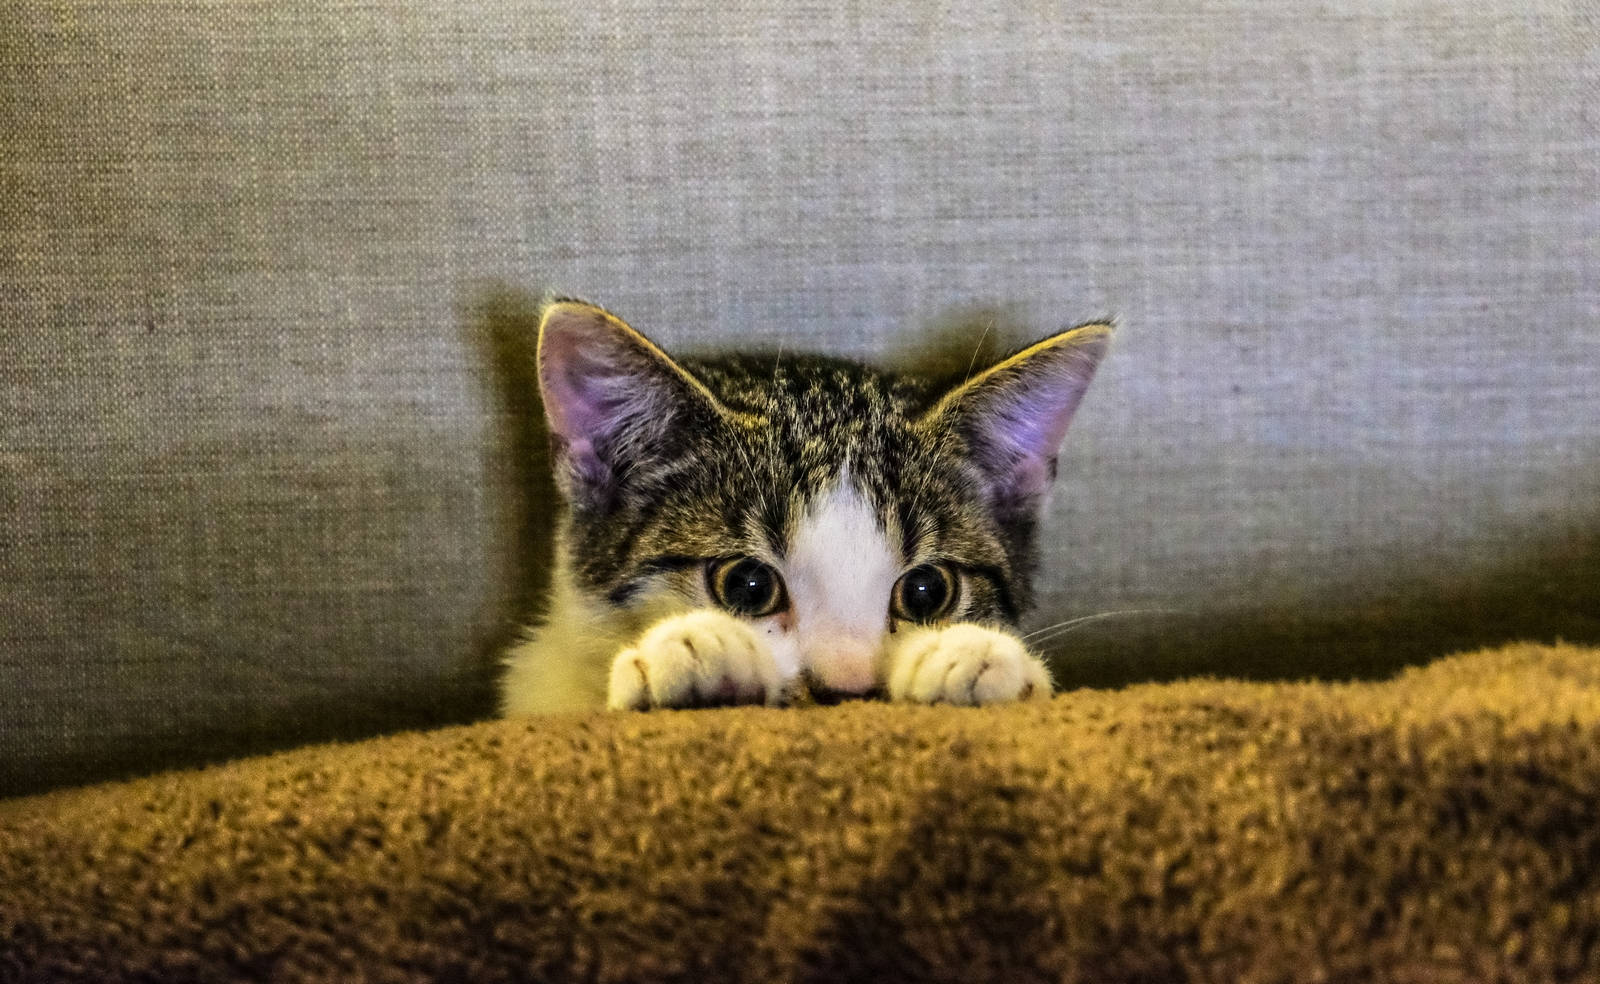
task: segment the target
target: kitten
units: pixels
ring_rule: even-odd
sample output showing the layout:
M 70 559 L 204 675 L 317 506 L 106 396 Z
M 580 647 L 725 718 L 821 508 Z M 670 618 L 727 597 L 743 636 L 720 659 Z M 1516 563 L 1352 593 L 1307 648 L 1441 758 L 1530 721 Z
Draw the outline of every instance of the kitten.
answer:
M 1092 324 L 1048 338 L 953 387 L 822 357 L 675 361 L 618 318 L 581 301 L 560 300 L 543 309 L 538 344 L 538 371 L 564 509 L 560 517 L 549 611 L 542 625 L 507 653 L 500 708 L 506 716 L 587 708 L 640 709 L 728 703 L 781 703 L 803 689 L 829 696 L 884 694 L 896 700 L 977 704 L 1049 697 L 1048 671 L 1014 631 L 1030 600 L 1037 516 L 1054 475 L 1058 445 L 1109 342 L 1110 327 Z

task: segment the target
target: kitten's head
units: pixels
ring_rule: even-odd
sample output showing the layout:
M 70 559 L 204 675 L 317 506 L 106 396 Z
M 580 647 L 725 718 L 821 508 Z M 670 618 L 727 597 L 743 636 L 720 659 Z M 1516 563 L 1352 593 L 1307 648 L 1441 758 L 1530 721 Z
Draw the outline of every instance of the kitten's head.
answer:
M 807 671 L 825 690 L 860 693 L 881 680 L 881 658 L 888 635 L 911 623 L 974 621 L 1013 626 L 1030 601 L 1036 519 L 1054 475 L 1058 445 L 1110 339 L 1107 325 L 1088 325 L 1046 339 L 970 378 L 948 386 L 838 360 L 795 356 L 676 361 L 610 313 L 580 302 L 558 300 L 543 310 L 539 344 L 539 377 L 553 444 L 557 482 L 569 506 L 562 546 L 575 587 L 597 604 L 642 612 L 717 606 L 748 618 L 767 634 L 783 672 Z

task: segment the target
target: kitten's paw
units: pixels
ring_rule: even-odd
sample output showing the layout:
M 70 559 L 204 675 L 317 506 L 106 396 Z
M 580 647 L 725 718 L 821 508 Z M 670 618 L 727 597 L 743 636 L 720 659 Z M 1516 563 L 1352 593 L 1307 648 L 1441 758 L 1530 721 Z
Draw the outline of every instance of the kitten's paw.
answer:
M 891 699 L 930 703 L 980 705 L 1021 700 L 1047 699 L 1052 695 L 1049 673 L 1043 663 L 1013 634 L 972 623 L 959 623 L 943 627 L 918 629 L 898 647 L 890 674 L 889 691 Z
M 642 710 L 658 707 L 687 707 L 718 704 L 778 702 L 782 684 L 770 649 L 749 624 L 718 610 L 701 610 L 665 619 L 646 631 L 635 645 L 621 651 L 612 663 L 607 704 L 612 710 Z

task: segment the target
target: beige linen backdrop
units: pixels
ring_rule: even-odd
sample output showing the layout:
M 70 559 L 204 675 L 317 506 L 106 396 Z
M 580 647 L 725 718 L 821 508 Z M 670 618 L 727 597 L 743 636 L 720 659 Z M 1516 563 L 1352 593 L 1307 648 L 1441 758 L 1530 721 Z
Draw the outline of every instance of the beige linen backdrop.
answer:
M 526 2 L 21 3 L 0 11 L 0 794 L 331 737 L 468 719 L 487 710 L 494 649 L 539 587 L 548 512 L 522 347 L 532 297 L 547 287 L 604 302 L 671 349 L 825 350 L 898 364 L 955 363 L 1091 317 L 1116 316 L 1122 331 L 1069 440 L 1047 522 L 1038 625 L 1105 610 L 1147 610 L 1093 622 L 1049 644 L 1064 684 L 1105 684 L 1186 674 L 1367 676 L 1463 646 L 1515 637 L 1600 640 L 1600 22 L 1594 2 L 1396 0 L 1314 6 L 1259 0 L 1061 4 Z

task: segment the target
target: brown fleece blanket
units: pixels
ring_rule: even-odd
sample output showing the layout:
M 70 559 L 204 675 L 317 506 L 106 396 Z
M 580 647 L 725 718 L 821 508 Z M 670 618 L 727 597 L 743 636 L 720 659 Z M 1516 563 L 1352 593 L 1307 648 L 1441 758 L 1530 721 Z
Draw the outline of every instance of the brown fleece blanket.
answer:
M 736 709 L 497 722 L 328 747 L 0 804 L 0 980 L 699 981 L 980 980 L 1035 981 L 1546 981 L 1600 978 L 1600 650 L 1524 645 L 1451 658 L 1380 684 L 1264 684 L 1206 681 L 1069 693 L 1042 704 L 978 710 L 862 704 L 794 710 Z

